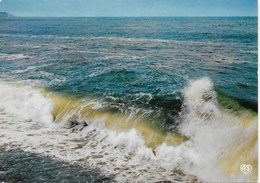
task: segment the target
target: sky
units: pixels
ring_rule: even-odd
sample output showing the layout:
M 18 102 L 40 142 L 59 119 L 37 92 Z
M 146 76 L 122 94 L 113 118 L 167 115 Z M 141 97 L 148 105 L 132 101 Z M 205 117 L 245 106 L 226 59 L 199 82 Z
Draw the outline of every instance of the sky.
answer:
M 111 17 L 118 16 L 133 16 L 137 17 L 142 16 L 257 16 L 257 0 L 0 0 L 0 11 L 5 11 L 15 16 L 36 17 L 102 17 L 107 16 Z

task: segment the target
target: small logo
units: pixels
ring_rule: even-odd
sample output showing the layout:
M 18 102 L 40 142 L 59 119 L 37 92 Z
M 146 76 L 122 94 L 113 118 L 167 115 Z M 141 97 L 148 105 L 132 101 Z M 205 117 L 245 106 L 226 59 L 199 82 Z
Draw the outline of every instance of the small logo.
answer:
M 247 164 L 241 164 L 240 167 L 241 172 L 242 172 L 246 175 L 251 172 L 253 168 L 252 167 L 250 164 L 246 165 Z

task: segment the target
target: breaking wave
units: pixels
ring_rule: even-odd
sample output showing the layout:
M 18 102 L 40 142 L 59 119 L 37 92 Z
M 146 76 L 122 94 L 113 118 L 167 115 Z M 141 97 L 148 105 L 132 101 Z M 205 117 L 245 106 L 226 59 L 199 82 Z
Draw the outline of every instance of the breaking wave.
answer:
M 115 111 L 107 109 L 102 101 L 95 99 L 76 99 L 71 96 L 62 95 L 41 89 L 7 83 L 0 83 L 0 122 L 2 129 L 0 133 L 1 139 L 0 146 L 8 149 L 19 148 L 26 151 L 39 153 L 86 167 L 94 167 L 100 169 L 104 175 L 109 176 L 119 182 L 143 182 L 166 181 L 193 181 L 197 180 L 218 182 L 229 181 L 257 181 L 257 113 L 242 107 L 237 111 L 221 106 L 212 82 L 208 77 L 195 80 L 190 81 L 182 91 L 183 98 L 182 109 L 179 115 L 177 131 L 165 132 L 155 124 L 151 123 L 152 111 L 135 108 L 129 111 Z M 251 164 L 254 170 L 248 175 L 241 174 L 239 167 L 242 164 Z

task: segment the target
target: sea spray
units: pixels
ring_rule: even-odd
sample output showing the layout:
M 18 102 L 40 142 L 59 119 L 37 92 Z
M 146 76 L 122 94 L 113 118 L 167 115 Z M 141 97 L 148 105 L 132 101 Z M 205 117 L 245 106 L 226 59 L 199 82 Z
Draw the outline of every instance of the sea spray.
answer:
M 183 169 L 205 180 L 210 181 L 255 181 L 257 178 L 256 174 L 257 170 L 257 151 L 255 150 L 257 147 L 257 143 L 256 139 L 257 133 L 255 126 L 257 125 L 257 116 L 246 111 L 243 112 L 244 115 L 236 116 L 237 112 L 233 114 L 219 105 L 217 100 L 212 81 L 208 78 L 201 78 L 201 79 L 190 81 L 183 91 L 184 99 L 185 97 L 184 108 L 182 116 L 182 122 L 179 127 L 179 131 L 190 139 L 186 144 L 188 148 L 186 153 L 189 160 L 183 161 L 188 163 L 182 165 Z M 250 162 L 254 168 L 254 172 L 246 176 L 240 171 L 239 166 L 246 162 Z M 241 126 L 242 122 L 249 120 L 250 125 L 246 127 Z M 249 144 L 243 152 L 239 146 Z M 235 155 L 237 158 L 233 159 Z M 234 163 L 237 165 L 234 167 Z
M 50 101 L 46 98 L 38 91 L 29 86 L 18 86 L 13 84 L 9 84 L 1 82 L 0 85 L 0 109 L 1 113 L 7 113 L 15 116 L 21 120 L 38 122 L 43 125 L 51 125 L 53 121 L 53 118 L 52 113 L 53 107 Z

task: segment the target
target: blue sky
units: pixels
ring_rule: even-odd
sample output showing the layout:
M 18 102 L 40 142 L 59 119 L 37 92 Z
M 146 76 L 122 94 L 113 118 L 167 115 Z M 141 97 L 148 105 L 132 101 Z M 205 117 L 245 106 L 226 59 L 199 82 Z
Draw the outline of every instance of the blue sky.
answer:
M 257 0 L 3 0 L 0 3 L 0 11 L 5 11 L 16 16 L 55 16 L 67 16 L 71 17 L 78 16 L 82 17 L 87 16 L 138 16 L 257 16 Z

